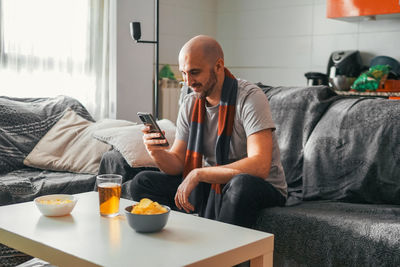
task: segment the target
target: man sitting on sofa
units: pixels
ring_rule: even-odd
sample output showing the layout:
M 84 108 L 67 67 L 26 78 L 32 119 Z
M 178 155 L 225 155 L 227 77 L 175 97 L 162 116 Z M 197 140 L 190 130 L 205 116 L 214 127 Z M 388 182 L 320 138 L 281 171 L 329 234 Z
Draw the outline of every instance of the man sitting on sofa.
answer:
M 194 91 L 186 96 L 178 114 L 175 142 L 170 149 L 159 144 L 166 143 L 165 139 L 156 139 L 161 134 L 149 132 L 149 127 L 143 127 L 144 143 L 148 152 L 162 172 L 156 171 L 142 171 L 133 178 L 130 185 L 132 198 L 136 201 L 146 197 L 165 205 L 185 211 L 198 213 L 200 216 L 228 223 L 249 227 L 255 222 L 257 214 L 263 208 L 284 205 L 287 197 L 287 187 L 280 159 L 279 149 L 274 131 L 275 127 L 271 117 L 267 98 L 260 88 L 246 81 L 235 78 L 224 66 L 224 57 L 222 49 L 216 40 L 207 36 L 196 36 L 187 42 L 182 48 L 179 54 L 179 67 L 185 83 Z M 102 167 L 113 164 L 105 162 L 111 158 L 103 157 Z

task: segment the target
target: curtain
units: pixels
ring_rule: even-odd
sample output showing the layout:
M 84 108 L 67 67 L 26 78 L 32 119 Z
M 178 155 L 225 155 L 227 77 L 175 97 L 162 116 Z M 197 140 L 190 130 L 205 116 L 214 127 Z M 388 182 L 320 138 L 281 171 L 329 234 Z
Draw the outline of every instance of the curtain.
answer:
M 0 95 L 19 97 L 52 97 L 58 95 L 68 95 L 81 101 L 96 120 L 109 117 L 110 104 L 109 91 L 109 0 L 0 0 Z

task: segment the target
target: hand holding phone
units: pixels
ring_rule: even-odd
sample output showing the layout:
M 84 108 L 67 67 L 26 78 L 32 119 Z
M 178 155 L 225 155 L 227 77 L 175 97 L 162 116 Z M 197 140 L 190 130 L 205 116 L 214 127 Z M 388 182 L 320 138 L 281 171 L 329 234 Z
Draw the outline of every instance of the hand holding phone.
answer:
M 142 122 L 143 122 L 143 124 L 150 127 L 150 133 L 159 133 L 160 135 L 160 137 L 153 139 L 165 139 L 167 143 L 157 144 L 159 146 L 169 146 L 169 144 L 165 136 L 152 115 L 152 114 L 145 112 L 138 112 L 137 114 Z

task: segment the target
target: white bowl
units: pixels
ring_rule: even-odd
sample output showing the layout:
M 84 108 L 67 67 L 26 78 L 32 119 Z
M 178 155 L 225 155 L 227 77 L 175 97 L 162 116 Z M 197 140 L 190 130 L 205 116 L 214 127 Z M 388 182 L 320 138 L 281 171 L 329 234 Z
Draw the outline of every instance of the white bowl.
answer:
M 62 194 L 55 194 L 53 195 L 47 195 L 35 198 L 34 202 L 42 214 L 46 216 L 62 216 L 70 214 L 74 207 L 78 199 L 72 195 Z

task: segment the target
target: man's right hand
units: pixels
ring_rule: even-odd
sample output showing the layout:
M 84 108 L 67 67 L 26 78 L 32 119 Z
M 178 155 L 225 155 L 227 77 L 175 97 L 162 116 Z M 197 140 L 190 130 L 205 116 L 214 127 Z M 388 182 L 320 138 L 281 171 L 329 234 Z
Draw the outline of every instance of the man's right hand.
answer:
M 149 154 L 151 155 L 156 151 L 165 150 L 169 148 L 168 146 L 163 146 L 161 145 L 167 143 L 167 139 L 154 139 L 156 138 L 160 138 L 162 134 L 158 133 L 151 133 L 150 130 L 150 126 L 143 126 L 141 130 L 144 133 L 143 138 L 143 142 Z M 165 133 L 163 130 L 163 134 L 165 135 Z
M 155 162 L 160 170 L 170 175 L 177 175 L 182 174 L 184 163 L 187 143 L 181 140 L 174 140 L 174 143 L 170 146 L 172 147 L 166 146 L 159 145 L 168 141 L 164 139 L 153 139 L 161 137 L 159 133 L 150 133 L 150 127 L 145 125 L 142 129 L 143 134 L 143 142 L 149 154 Z M 164 130 L 163 132 L 164 136 L 165 136 Z

